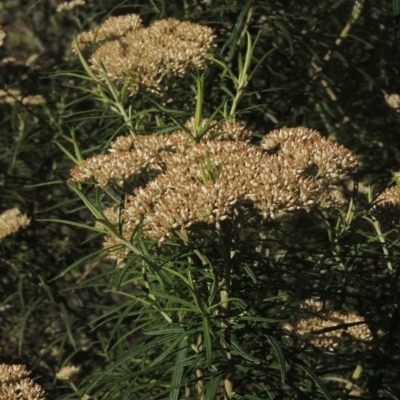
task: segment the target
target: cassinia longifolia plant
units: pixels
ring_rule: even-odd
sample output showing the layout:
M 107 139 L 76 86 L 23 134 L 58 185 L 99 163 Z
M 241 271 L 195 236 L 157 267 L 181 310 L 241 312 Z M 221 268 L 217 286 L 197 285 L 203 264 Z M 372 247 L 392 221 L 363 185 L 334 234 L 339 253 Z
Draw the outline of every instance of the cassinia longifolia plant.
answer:
M 316 398 L 333 398 L 317 372 L 326 357 L 333 357 L 352 346 L 355 359 L 353 379 L 357 379 L 363 369 L 356 352 L 372 345 L 374 338 L 365 317 L 350 310 L 341 310 L 334 299 L 326 295 L 333 270 L 347 267 L 340 255 L 340 237 L 345 235 L 355 215 L 353 203 L 342 184 L 344 178 L 357 172 L 357 158 L 349 150 L 307 127 L 285 127 L 266 133 L 258 142 L 240 118 L 240 101 L 248 94 L 245 88 L 259 66 L 267 60 L 268 53 L 253 66 L 255 45 L 247 34 L 247 53 L 239 59 L 237 77 L 227 62 L 214 55 L 215 35 L 209 27 L 173 19 L 159 20 L 146 28 L 137 14 L 108 18 L 101 26 L 79 34 L 72 44 L 74 53 L 80 58 L 91 86 L 87 92 L 123 120 L 124 129 L 116 133 L 102 153 L 84 159 L 78 145 L 79 139 L 74 133 L 76 156 L 69 154 L 77 165 L 71 170 L 69 183 L 93 215 L 95 222 L 90 229 L 103 237 L 103 249 L 99 257 L 110 259 L 119 275 L 109 289 L 130 299 L 126 311 L 115 310 L 107 316 L 116 326 L 129 317 L 130 329 L 123 337 L 114 338 L 120 344 L 129 343 L 123 356 L 87 384 L 85 392 L 90 395 L 103 386 L 117 398 L 122 395 L 117 386 L 131 386 L 147 399 L 302 399 L 302 391 L 309 393 L 311 384 Z M 324 219 L 328 225 L 332 215 L 339 215 L 335 233 L 328 227 L 331 246 L 311 252 L 290 236 L 290 225 L 302 221 L 318 232 Z M 383 252 L 389 251 L 378 221 L 391 225 L 400 200 L 398 187 L 391 187 L 365 217 L 376 228 Z M 232 82 L 232 90 L 226 89 L 222 104 L 204 114 L 207 103 L 207 73 L 221 74 Z M 193 93 L 193 101 L 182 103 L 173 95 L 184 86 Z M 141 129 L 149 120 L 156 121 L 158 129 L 152 132 Z M 153 106 L 146 110 L 134 109 L 139 98 Z M 315 352 L 314 363 L 307 363 L 301 354 Z M 353 386 L 349 380 L 349 386 L 339 388 L 347 397 Z M 183 119 L 182 109 L 192 114 Z M 116 386 L 104 384 L 113 378 Z M 388 263 L 389 274 L 394 267 Z

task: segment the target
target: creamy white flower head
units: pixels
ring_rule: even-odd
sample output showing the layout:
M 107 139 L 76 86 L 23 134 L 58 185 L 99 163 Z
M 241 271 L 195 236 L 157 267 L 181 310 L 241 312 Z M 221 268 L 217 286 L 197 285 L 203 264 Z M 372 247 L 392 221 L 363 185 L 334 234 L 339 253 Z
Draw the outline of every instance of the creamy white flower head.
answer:
M 46 400 L 45 392 L 42 387 L 29 377 L 31 373 L 26 367 L 25 365 L 14 365 L 0 364 L 0 399 L 3 400 Z
M 124 240 L 130 241 L 140 225 L 144 238 L 158 239 L 160 246 L 166 239 L 184 232 L 190 233 L 195 226 L 221 228 L 221 224 L 243 208 L 253 207 L 263 219 L 274 218 L 279 215 L 297 210 L 308 210 L 317 206 L 329 207 L 338 206 L 338 195 L 331 195 L 335 189 L 332 180 L 355 171 L 357 163 L 356 157 L 347 149 L 322 137 L 318 132 L 307 128 L 284 128 L 266 135 L 259 149 L 248 142 L 252 134 L 240 122 L 203 120 L 196 129 L 193 117 L 186 122 L 184 131 L 177 131 L 169 135 L 159 134 L 117 138 L 111 145 L 110 153 L 95 156 L 84 161 L 72 170 L 69 182 L 83 182 L 90 181 L 101 187 L 109 185 L 123 189 L 128 195 L 123 207 L 107 208 L 104 213 L 107 220 L 118 228 Z M 103 244 L 109 253 L 109 257 L 121 261 L 130 252 L 120 239 L 108 234 Z M 200 143 L 195 142 L 195 129 L 203 130 Z M 105 229 L 97 223 L 98 228 Z
M 379 221 L 385 229 L 392 229 L 394 228 L 398 230 L 400 226 L 400 188 L 396 185 L 388 188 L 378 196 L 376 200 L 374 205 L 369 212 L 369 213 Z M 395 173 L 397 179 L 399 173 Z
M 29 225 L 30 221 L 26 214 L 22 214 L 18 208 L 14 208 L 6 211 L 0 215 L 0 241 L 5 237 L 18 231 L 19 229 L 24 228 Z
M 71 380 L 71 378 L 79 372 L 80 368 L 75 366 L 64 366 L 56 375 L 56 377 L 61 380 L 67 381 Z
M 353 314 L 343 314 L 338 311 L 332 311 L 333 305 L 330 301 L 323 302 L 319 299 L 311 298 L 300 303 L 300 308 L 304 310 L 306 315 L 304 317 L 285 325 L 283 329 L 295 336 L 303 336 L 311 334 L 307 340 L 316 347 L 327 348 L 332 350 L 341 348 L 354 340 L 362 342 L 370 342 L 373 338 L 370 330 L 363 317 Z
M 212 54 L 213 44 L 215 37 L 211 28 L 190 22 L 173 19 L 166 19 L 157 21 L 147 28 L 141 26 L 142 21 L 139 16 L 133 14 L 108 18 L 103 24 L 96 28 L 78 35 L 71 49 L 76 52 L 76 43 L 82 51 L 89 47 L 94 50 L 90 60 L 92 70 L 98 73 L 99 79 L 106 81 L 107 79 L 127 85 L 129 95 L 134 96 L 140 89 L 156 95 L 161 95 L 168 85 L 168 79 L 182 77 L 196 70 L 204 70 L 207 66 L 207 56 Z
M 0 27 L 0 46 L 4 45 L 3 44 L 3 40 L 5 39 L 6 35 L 6 33 L 1 29 L 1 25 Z
M 70 11 L 80 6 L 85 5 L 85 1 L 83 0 L 72 0 L 70 1 L 66 1 L 62 3 L 57 6 L 57 12 L 68 11 Z

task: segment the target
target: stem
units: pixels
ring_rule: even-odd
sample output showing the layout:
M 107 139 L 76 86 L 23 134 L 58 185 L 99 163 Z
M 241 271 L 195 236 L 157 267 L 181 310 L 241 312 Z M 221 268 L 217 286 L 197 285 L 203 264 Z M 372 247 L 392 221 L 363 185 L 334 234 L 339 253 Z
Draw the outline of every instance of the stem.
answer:
M 131 110 L 127 113 L 123 104 L 123 99 L 124 95 L 118 90 L 108 77 L 107 72 L 104 70 L 102 74 L 109 91 L 112 96 L 114 101 L 111 101 L 103 91 L 102 88 L 102 84 L 100 83 L 97 84 L 100 95 L 104 103 L 110 105 L 110 109 L 122 117 L 129 131 L 132 136 L 136 136 L 132 122 L 130 112 L 131 114 Z M 123 89 L 122 93 L 126 92 Z
M 225 339 L 222 340 L 222 346 L 225 350 L 228 363 L 225 380 L 224 379 L 225 396 L 225 400 L 231 400 L 233 395 L 234 385 L 234 367 L 232 355 L 230 351 L 230 328 L 228 320 L 230 312 L 229 301 L 229 290 L 222 290 L 220 294 L 221 302 L 222 313 L 224 317 L 221 323 L 221 327 L 225 329 Z M 224 280 L 221 282 L 227 287 L 227 282 L 224 277 Z
M 118 114 L 122 117 L 127 127 L 127 128 L 132 136 L 136 136 L 134 128 L 130 117 L 126 112 L 125 108 L 124 107 L 119 101 L 119 100 L 114 98 L 115 104 L 114 102 L 114 106 L 110 107 L 112 111 L 113 111 Z
M 238 87 L 236 95 L 230 110 L 229 115 L 233 117 L 235 115 L 237 107 L 240 102 L 241 99 L 244 91 L 244 87 Z
M 372 217 L 373 224 L 374 228 L 378 235 L 379 240 L 382 245 L 382 250 L 384 254 L 388 259 L 389 257 L 389 252 L 384 235 L 383 235 L 381 230 L 379 221 L 376 218 Z M 390 272 L 392 273 L 394 272 L 393 267 L 391 261 L 387 261 L 387 266 Z
M 143 274 L 145 286 L 149 291 L 149 297 L 155 302 L 158 307 L 155 307 L 155 308 L 164 318 L 168 323 L 168 324 L 172 324 L 173 321 L 169 315 L 163 311 L 161 311 L 161 307 L 158 304 L 156 297 L 152 294 L 150 292 L 151 288 L 149 280 L 148 282 L 146 271 L 144 266 L 143 269 Z
M 229 114 L 229 116 L 235 118 L 236 110 L 244 94 L 244 91 L 249 82 L 249 71 L 253 53 L 254 48 L 253 47 L 250 34 L 247 31 L 247 47 L 246 54 L 243 66 L 239 60 L 239 76 L 235 80 L 236 94 L 231 107 Z
M 193 132 L 196 142 L 197 142 L 202 135 L 203 127 L 203 106 L 204 96 L 205 82 L 205 78 L 203 74 L 196 78 L 196 104 L 194 125 L 194 132 Z
M 360 377 L 363 371 L 363 366 L 361 365 L 357 365 L 353 373 L 351 378 L 347 383 L 344 390 L 343 391 L 343 395 L 337 400 L 345 400 L 352 390 L 355 384 L 355 383 Z
M 227 234 L 228 229 L 224 229 L 223 223 L 221 226 L 222 230 L 221 239 L 222 249 L 222 253 L 224 261 L 224 268 L 223 277 L 220 283 L 221 290 L 220 295 L 222 317 L 221 326 L 225 331 L 224 339 L 222 340 L 221 344 L 226 353 L 227 363 L 226 376 L 224 381 L 225 395 L 225 400 L 231 400 L 234 393 L 234 379 L 235 367 L 233 361 L 232 353 L 230 351 L 230 342 L 231 332 L 229 323 L 230 311 L 230 302 L 229 300 L 231 288 L 231 278 L 230 255 L 230 235 Z
M 196 370 L 196 375 L 198 379 L 196 386 L 199 396 L 200 394 L 199 400 L 206 400 L 204 394 L 203 389 L 204 391 L 204 384 L 203 375 L 204 377 L 203 368 L 199 366 Z M 199 334 L 197 338 L 196 352 L 198 353 L 199 352 L 202 345 L 203 339 L 203 335 Z

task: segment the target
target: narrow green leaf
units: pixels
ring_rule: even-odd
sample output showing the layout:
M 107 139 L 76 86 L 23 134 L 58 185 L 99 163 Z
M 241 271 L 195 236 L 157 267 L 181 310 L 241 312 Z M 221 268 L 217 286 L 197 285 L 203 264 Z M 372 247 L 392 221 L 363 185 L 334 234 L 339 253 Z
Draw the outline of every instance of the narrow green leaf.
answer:
M 74 38 L 75 48 L 81 63 L 85 70 L 88 76 L 89 77 L 94 81 L 95 81 L 96 83 L 97 79 L 92 70 L 86 61 L 81 51 L 77 40 L 75 36 Z
M 269 51 L 261 57 L 261 58 L 257 63 L 253 70 L 252 71 L 249 75 L 248 80 L 250 81 L 258 69 L 262 64 L 266 58 L 272 54 L 276 49 L 272 49 Z
M 257 322 L 272 323 L 282 322 L 282 320 L 269 318 L 260 317 L 246 316 L 240 316 L 240 321 L 248 321 Z
M 27 311 L 24 316 L 21 324 L 21 328 L 18 346 L 18 354 L 21 355 L 22 350 L 22 346 L 24 338 L 24 334 L 29 318 L 34 311 L 42 306 L 44 304 L 41 304 L 42 300 L 43 300 L 43 296 L 41 296 L 35 301 L 34 301 Z
M 89 387 L 86 392 L 88 392 L 92 389 L 105 377 L 112 372 L 122 364 L 138 354 L 146 352 L 155 346 L 161 345 L 171 340 L 171 338 L 167 336 L 157 340 L 155 340 L 150 343 L 143 345 L 136 345 L 134 349 L 126 354 L 122 357 L 116 362 L 112 365 L 104 370 L 95 380 Z
M 257 279 L 253 271 L 250 266 L 251 265 L 245 265 L 244 268 L 247 273 L 254 283 L 258 282 L 257 281 Z
M 232 350 L 245 359 L 252 362 L 259 362 L 260 360 L 252 356 L 243 349 L 235 340 L 231 339 L 231 344 Z
M 75 262 L 69 266 L 63 271 L 59 274 L 47 282 L 52 282 L 62 277 L 66 274 L 72 270 L 77 266 L 93 257 L 98 255 L 102 253 L 104 253 L 104 249 L 101 249 L 88 255 L 83 257 Z
M 206 353 L 207 368 L 210 368 L 212 363 L 212 355 L 213 353 L 212 348 L 211 329 L 209 323 L 208 317 L 204 315 L 203 322 L 203 327 L 204 345 Z
M 171 390 L 169 398 L 171 400 L 179 400 L 180 387 L 182 386 L 182 378 L 184 370 L 184 364 L 186 360 L 187 356 L 187 342 L 185 338 L 182 338 L 180 344 L 180 349 L 177 354 L 175 360 L 175 365 L 179 367 L 173 370 L 171 381 Z
M 81 189 L 78 188 L 73 185 L 69 185 L 74 191 L 82 200 L 85 204 L 86 206 L 91 212 L 94 217 L 98 219 L 102 219 L 104 218 L 102 212 L 101 212 L 97 209 L 94 206 L 90 201 L 87 196 L 83 193 Z
M 235 96 L 227 87 L 222 85 L 220 88 L 232 99 L 236 98 L 235 97 Z
M 71 326 L 69 316 L 65 306 L 63 303 L 60 303 L 60 307 L 61 315 L 63 319 L 69 340 L 72 345 L 76 351 L 76 346 L 75 342 L 73 338 Z
M 77 158 L 72 155 L 62 144 L 55 140 L 54 141 L 55 143 L 65 155 L 77 165 L 81 164 L 80 163 Z
M 339 8 L 341 4 L 345 1 L 347 0 L 336 0 L 329 8 L 328 10 L 331 11 L 329 10 L 333 10 Z
M 297 365 L 310 376 L 310 378 L 314 381 L 321 391 L 325 398 L 329 400 L 333 400 L 333 398 L 327 390 L 323 383 L 322 382 L 316 374 L 306 365 L 302 363 L 298 363 Z
M 174 334 L 178 334 L 184 332 L 184 329 L 182 328 L 176 327 L 178 328 L 172 327 L 170 328 L 163 328 L 162 330 L 146 331 L 144 333 L 145 335 L 154 336 L 167 335 Z
M 76 137 L 75 130 L 72 129 L 71 132 L 72 139 L 74 146 L 75 153 L 76 155 L 76 159 L 78 160 L 79 164 L 83 161 L 83 158 L 80 150 L 78 144 Z
M 252 5 L 255 0 L 247 0 L 245 4 L 241 5 L 241 11 L 236 21 L 235 26 L 233 30 L 231 35 L 225 43 L 221 50 L 221 56 L 225 51 L 225 49 L 229 48 L 228 58 L 229 62 L 234 56 L 238 46 L 242 33 L 244 30 L 247 23 L 247 16 Z
M 293 55 L 293 41 L 291 36 L 285 25 L 284 25 L 278 21 L 275 20 L 274 23 L 282 33 L 283 35 L 287 40 L 289 44 L 290 50 L 290 54 Z
M 86 229 L 89 230 L 99 233 L 103 233 L 101 234 L 107 233 L 107 232 L 98 228 L 84 224 L 75 222 L 73 221 L 57 219 L 37 219 L 37 221 L 44 222 L 48 222 L 59 223 L 73 226 Z
M 55 304 L 55 301 L 53 295 L 49 286 L 44 282 L 43 278 L 39 275 L 38 276 L 39 281 L 40 279 L 40 283 L 39 285 L 45 292 L 49 298 L 52 303 Z
M 228 73 L 230 78 L 233 82 L 236 87 L 238 83 L 238 81 L 235 75 L 232 71 L 227 64 L 220 60 L 213 57 L 205 57 L 214 63 L 218 64 L 220 66 L 224 69 L 223 74 L 224 75 L 226 70 L 227 74 Z
M 217 374 L 206 384 L 203 391 L 206 399 L 215 399 L 218 390 L 221 385 L 222 378 L 222 374 Z
M 280 366 L 281 378 L 281 382 L 285 384 L 286 375 L 285 360 L 283 352 L 281 347 L 279 343 L 272 336 L 268 335 L 267 334 L 267 338 L 274 350 L 274 352 L 278 360 L 279 366 Z
M 187 301 L 180 298 L 181 297 L 171 295 L 153 290 L 149 290 L 149 294 L 156 296 L 156 297 L 165 299 L 170 300 L 179 304 L 181 304 L 185 306 L 189 309 L 198 314 L 202 313 L 200 309 L 198 308 L 193 304 Z
M 45 186 L 49 186 L 59 184 L 65 184 L 65 182 L 61 180 L 56 180 L 58 181 L 51 181 L 37 184 L 29 185 L 24 185 L 24 187 L 28 188 L 32 188 Z
M 159 364 L 174 351 L 177 346 L 181 343 L 183 338 L 187 336 L 186 332 L 182 335 L 181 335 L 167 347 L 161 355 L 160 355 L 150 363 L 149 368 L 153 367 Z M 169 335 L 170 342 L 171 341 L 177 336 L 175 335 Z

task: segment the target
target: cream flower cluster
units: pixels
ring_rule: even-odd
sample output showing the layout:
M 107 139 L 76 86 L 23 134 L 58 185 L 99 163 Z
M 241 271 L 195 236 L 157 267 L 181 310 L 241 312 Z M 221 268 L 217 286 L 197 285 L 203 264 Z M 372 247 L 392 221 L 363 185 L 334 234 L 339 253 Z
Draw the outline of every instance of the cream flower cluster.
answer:
M 73 366 L 66 366 L 61 369 L 56 375 L 56 377 L 60 380 L 66 381 L 70 381 L 72 378 L 74 376 L 79 372 L 80 368 L 72 365 Z
M 378 220 L 386 230 L 387 229 L 399 228 L 400 224 L 400 189 L 397 185 L 388 188 L 378 196 L 375 204 L 370 211 L 370 214 Z
M 108 78 L 116 82 L 127 84 L 130 95 L 134 95 L 141 89 L 157 94 L 161 93 L 170 77 L 182 77 L 197 69 L 203 70 L 207 67 L 206 56 L 211 54 L 215 37 L 211 28 L 192 23 L 170 19 L 156 21 L 147 28 L 142 28 L 142 22 L 139 16 L 133 14 L 117 17 L 112 17 L 107 20 L 99 27 L 78 35 L 76 41 L 81 49 L 91 46 L 94 51 L 90 59 L 91 68 L 99 73 L 100 78 L 105 70 Z M 73 44 L 73 51 L 77 46 Z
M 29 376 L 31 372 L 27 370 L 24 365 L 14 365 L 0 364 L 0 399 L 9 400 L 46 400 L 45 392 L 41 386 L 33 381 Z
M 0 104 L 8 104 L 12 105 L 20 101 L 24 105 L 33 105 L 31 106 L 39 105 L 47 103 L 47 100 L 41 95 L 34 95 L 22 96 L 20 90 L 16 89 L 10 89 L 7 91 L 0 89 Z
M 18 231 L 19 229 L 24 228 L 29 225 L 30 219 L 24 214 L 22 214 L 18 208 L 14 208 L 6 211 L 0 215 L 0 241 L 5 237 Z
M 79 34 L 76 39 L 80 49 L 83 50 L 87 47 L 93 47 L 97 50 L 106 41 L 117 40 L 131 31 L 139 30 L 142 26 L 142 20 L 138 15 L 132 14 L 121 16 L 108 18 L 103 24 L 91 30 Z M 76 53 L 76 45 L 74 41 L 72 45 L 72 50 Z
M 294 335 L 301 336 L 312 334 L 309 339 L 310 343 L 317 347 L 332 349 L 339 348 L 353 339 L 364 342 L 368 342 L 372 340 L 371 332 L 365 322 L 364 318 L 353 314 L 343 314 L 337 311 L 328 311 L 324 310 L 324 303 L 317 299 L 312 298 L 306 300 L 300 304 L 301 308 L 310 313 L 309 317 L 300 319 L 291 324 L 285 324 L 284 329 Z M 332 308 L 328 302 L 325 306 L 327 308 Z
M 72 0 L 70 1 L 66 1 L 62 3 L 57 6 L 57 12 L 70 11 L 80 6 L 86 5 L 84 0 Z
M 185 123 L 189 132 L 177 131 L 169 135 L 148 135 L 136 137 L 120 137 L 111 144 L 110 154 L 98 155 L 84 161 L 72 170 L 70 182 L 81 182 L 94 181 L 98 186 L 117 185 L 130 193 L 122 210 L 107 209 L 106 217 L 121 229 L 125 239 L 130 240 L 134 231 L 140 226 L 145 237 L 159 240 L 159 244 L 176 233 L 190 230 L 195 226 L 213 226 L 219 229 L 222 221 L 232 218 L 236 209 L 252 207 L 265 219 L 274 218 L 278 213 L 310 209 L 328 198 L 326 193 L 332 190 L 332 183 L 335 178 L 353 172 L 357 164 L 356 157 L 345 148 L 324 138 L 317 132 L 303 127 L 283 129 L 269 133 L 258 148 L 247 143 L 251 133 L 241 123 L 230 121 L 208 123 L 210 130 L 204 134 L 200 143 L 192 140 L 195 136 L 193 119 Z M 109 236 L 106 240 L 106 247 L 117 246 L 118 240 Z
M 0 26 L 0 46 L 4 45 L 3 44 L 3 40 L 5 39 L 6 35 L 6 34 L 1 28 L 1 24 Z

